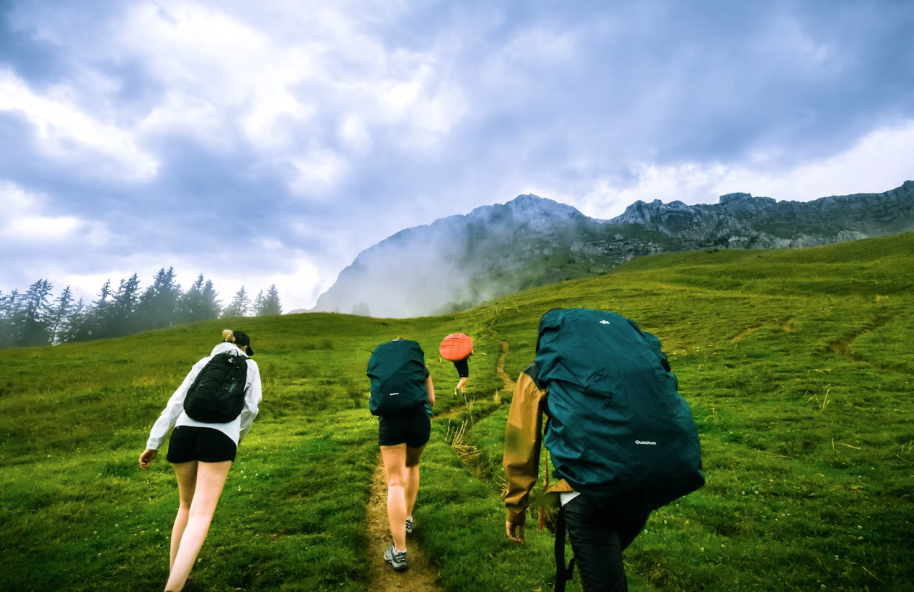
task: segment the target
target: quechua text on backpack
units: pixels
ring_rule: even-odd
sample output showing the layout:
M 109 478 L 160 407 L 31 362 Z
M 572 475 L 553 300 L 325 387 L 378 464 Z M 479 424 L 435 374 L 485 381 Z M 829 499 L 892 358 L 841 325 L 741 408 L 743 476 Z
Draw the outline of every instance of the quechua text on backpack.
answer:
M 687 403 L 677 392 L 677 381 L 656 337 L 640 330 L 637 324 L 615 313 L 586 309 L 557 309 L 547 313 L 541 321 L 535 361 L 538 383 L 548 391 L 547 401 L 549 421 L 544 443 L 550 453 L 556 473 L 577 491 L 605 503 L 641 502 L 653 510 L 704 486 L 700 447 L 696 426 Z
M 226 423 L 232 421 L 240 415 L 244 405 L 247 370 L 247 357 L 240 355 L 234 355 L 224 352 L 215 355 L 199 373 L 190 387 L 184 401 L 184 410 L 192 420 L 208 423 Z
M 411 416 L 423 411 L 427 400 L 427 391 L 425 382 L 428 374 L 424 361 L 424 353 L 418 343 L 414 341 L 400 339 L 383 343 L 374 349 L 369 360 L 367 374 L 370 380 L 370 412 L 375 415 L 394 418 Z

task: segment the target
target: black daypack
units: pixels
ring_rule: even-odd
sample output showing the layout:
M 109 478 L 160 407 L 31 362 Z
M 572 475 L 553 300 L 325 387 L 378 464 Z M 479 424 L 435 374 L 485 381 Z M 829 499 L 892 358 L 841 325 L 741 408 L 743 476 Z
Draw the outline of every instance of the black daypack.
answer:
M 184 410 L 192 420 L 208 423 L 226 423 L 232 421 L 240 415 L 244 405 L 247 370 L 247 357 L 224 352 L 215 355 L 199 373 L 190 387 L 184 401 Z
M 424 411 L 428 395 L 425 381 L 429 374 L 424 362 L 424 353 L 418 343 L 414 341 L 400 339 L 380 344 L 373 350 L 368 364 L 367 375 L 370 380 L 370 412 L 374 415 L 394 418 L 409 417 Z

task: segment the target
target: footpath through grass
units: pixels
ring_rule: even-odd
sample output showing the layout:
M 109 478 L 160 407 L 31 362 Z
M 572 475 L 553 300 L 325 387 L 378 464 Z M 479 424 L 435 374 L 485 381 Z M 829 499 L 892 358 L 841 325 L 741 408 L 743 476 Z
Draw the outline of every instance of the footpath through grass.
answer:
M 536 531 L 535 510 L 525 548 L 505 540 L 500 469 L 504 424 L 510 397 L 495 374 L 501 338 L 510 344 L 505 370 L 514 377 L 532 360 L 538 317 L 552 307 L 582 306 L 612 310 L 633 319 L 661 339 L 700 429 L 708 486 L 656 512 L 626 555 L 632 590 L 909 590 L 914 574 L 909 534 L 914 530 L 914 463 L 913 346 L 914 234 L 798 251 L 733 251 L 677 253 L 635 260 L 606 276 L 542 287 L 458 315 L 393 321 L 324 313 L 203 323 L 114 340 L 47 348 L 3 351 L 0 369 L 0 590 L 155 590 L 165 584 L 169 533 L 178 502 L 174 477 L 163 458 L 147 473 L 135 466 L 151 425 L 194 361 L 209 353 L 225 327 L 251 334 L 264 381 L 263 409 L 239 452 L 194 576 L 208 590 L 369 590 L 366 554 L 384 550 L 366 548 L 365 513 L 373 467 L 378 463 L 376 421 L 368 414 L 365 369 L 371 348 L 398 335 L 421 342 L 438 391 L 435 425 L 422 468 L 423 483 L 416 512 L 418 541 L 440 567 L 442 587 L 449 590 L 549 590 L 554 579 L 550 533 Z M 453 395 L 456 371 L 436 355 L 441 338 L 458 330 L 476 338 L 467 402 Z M 460 455 L 445 439 L 466 419 L 468 426 Z

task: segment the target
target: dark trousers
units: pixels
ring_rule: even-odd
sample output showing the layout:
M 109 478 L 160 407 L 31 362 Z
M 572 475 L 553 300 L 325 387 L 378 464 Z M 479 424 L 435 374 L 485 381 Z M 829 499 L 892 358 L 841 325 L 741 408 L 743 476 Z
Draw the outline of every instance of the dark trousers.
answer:
M 584 592 L 627 592 L 627 581 L 625 576 L 622 553 L 643 529 L 651 511 L 639 507 L 601 506 L 584 495 L 579 495 L 565 505 L 563 509 L 569 537 Z

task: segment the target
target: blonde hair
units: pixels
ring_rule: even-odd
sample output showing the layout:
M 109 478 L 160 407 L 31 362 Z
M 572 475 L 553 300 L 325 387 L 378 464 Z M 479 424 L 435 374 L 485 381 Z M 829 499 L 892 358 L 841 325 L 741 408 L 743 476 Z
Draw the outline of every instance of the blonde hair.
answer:
M 227 329 L 222 332 L 222 334 L 225 342 L 230 342 L 234 343 L 235 339 L 233 331 L 229 329 Z

